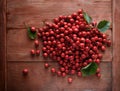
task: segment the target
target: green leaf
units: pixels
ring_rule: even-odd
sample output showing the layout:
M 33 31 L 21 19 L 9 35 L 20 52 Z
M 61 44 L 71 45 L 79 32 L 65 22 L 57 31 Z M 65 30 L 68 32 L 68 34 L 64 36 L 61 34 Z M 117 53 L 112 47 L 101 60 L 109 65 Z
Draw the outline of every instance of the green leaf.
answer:
M 101 21 L 100 21 L 97 27 L 99 30 L 99 31 L 104 32 L 108 29 L 109 29 L 110 25 L 110 22 L 105 20 Z
M 35 33 L 31 32 L 30 27 L 27 27 L 28 35 L 30 39 L 35 39 L 37 34 L 35 31 Z
M 83 76 L 87 76 L 91 75 L 96 74 L 96 73 L 98 66 L 95 62 L 93 62 L 89 64 L 81 69 L 82 75 Z
M 88 24 L 92 22 L 92 18 L 85 12 L 83 12 L 84 19 L 86 20 Z

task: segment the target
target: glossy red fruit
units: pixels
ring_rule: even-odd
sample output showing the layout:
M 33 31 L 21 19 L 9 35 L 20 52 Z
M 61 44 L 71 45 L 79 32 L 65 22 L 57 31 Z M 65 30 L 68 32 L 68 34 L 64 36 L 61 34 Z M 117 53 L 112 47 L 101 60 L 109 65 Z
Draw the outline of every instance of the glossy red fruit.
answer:
M 36 50 L 36 55 L 39 56 L 40 54 L 40 50 Z
M 99 79 L 101 76 L 101 75 L 102 74 L 98 73 L 96 74 Z
M 102 46 L 101 49 L 103 52 L 107 49 L 106 48 L 105 46 Z
M 101 62 L 99 61 L 101 60 L 97 59 L 94 61 L 98 64 Z
M 36 28 L 34 27 L 30 27 L 31 32 L 35 33 L 36 32 Z
M 80 73 L 79 71 L 77 74 L 78 77 L 81 77 L 82 75 L 81 71 Z
M 110 47 L 111 45 L 111 41 L 109 39 L 107 42 L 107 46 Z
M 48 68 L 50 65 L 47 63 L 45 63 L 44 66 L 46 68 Z
M 97 69 L 96 73 L 100 73 L 100 68 L 97 68 Z
M 23 70 L 23 75 L 28 75 L 28 69 L 26 68 L 24 69 Z
M 71 70 L 71 74 L 74 75 L 75 74 L 75 70 Z
M 43 53 L 43 57 L 46 57 L 44 58 L 48 57 L 48 54 L 47 53 Z
M 98 23 L 94 21 L 93 23 L 92 21 L 92 26 L 96 26 L 97 24 Z
M 31 52 L 31 55 L 35 55 L 35 50 L 33 49 L 29 52 Z
M 65 77 L 66 75 L 66 73 L 64 71 L 62 74 L 62 77 Z
M 73 80 L 70 76 L 68 79 L 68 83 L 72 83 Z
M 55 68 L 51 68 L 51 72 L 54 73 L 56 73 L 56 69 Z
M 39 45 L 39 41 L 37 40 L 34 41 L 36 47 L 40 46 Z
M 62 67 L 59 69 L 63 72 L 66 70 L 64 69 L 66 68 Z
M 57 71 L 57 75 L 60 76 L 61 76 L 61 71 Z

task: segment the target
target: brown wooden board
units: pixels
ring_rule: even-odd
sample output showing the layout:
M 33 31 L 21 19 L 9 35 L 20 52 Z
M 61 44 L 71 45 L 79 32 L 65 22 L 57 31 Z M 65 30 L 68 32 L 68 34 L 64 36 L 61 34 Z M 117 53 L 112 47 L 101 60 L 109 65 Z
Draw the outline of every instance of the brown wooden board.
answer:
M 85 90 L 92 91 L 112 91 L 112 81 L 111 64 L 110 62 L 106 63 L 101 63 L 100 67 L 102 72 L 102 77 L 100 79 L 95 76 L 85 77 L 78 77 L 74 75 L 75 76 L 68 76 L 64 78 L 62 77 L 58 77 L 57 75 L 53 76 L 51 73 L 50 69 L 45 69 L 44 67 L 44 63 L 38 62 L 31 62 L 33 63 L 27 62 L 26 63 L 20 62 L 9 62 L 8 65 L 8 73 L 7 77 L 8 81 L 8 87 L 7 85 L 8 91 L 87 91 Z M 25 77 L 24 75 L 23 77 L 22 71 L 25 67 L 26 68 L 29 70 L 29 74 Z M 67 79 L 69 77 L 75 78 L 74 79 L 72 84 L 68 84 Z M 49 68 L 54 67 L 58 67 L 58 66 L 55 62 L 51 62 L 50 65 L 53 65 Z
M 5 91 L 5 71 L 6 57 L 6 4 L 5 0 L 0 0 L 0 91 Z
M 120 80 L 119 82 L 120 76 L 119 68 L 120 62 L 120 55 L 119 57 L 120 49 L 119 41 L 120 37 L 120 25 L 119 27 L 120 20 L 119 15 L 120 17 L 120 9 L 119 11 L 120 1 L 118 0 L 0 0 L 0 54 L 1 52 L 0 59 L 0 91 L 55 91 L 120 91 Z M 102 75 L 101 79 L 99 79 L 95 76 L 86 77 L 86 78 L 83 77 L 79 78 L 76 76 L 72 76 L 74 79 L 72 84 L 68 84 L 67 82 L 67 78 L 68 76 L 64 78 L 51 75 L 50 70 L 45 70 L 43 66 L 44 62 L 44 61 L 48 61 L 55 67 L 56 67 L 57 63 L 49 59 L 45 60 L 42 56 L 38 57 L 32 58 L 29 53 L 32 48 L 34 48 L 34 44 L 33 41 L 29 40 L 27 36 L 27 31 L 24 24 L 25 23 L 31 26 L 40 27 L 44 26 L 43 25 L 43 21 L 49 21 L 51 22 L 53 18 L 57 17 L 60 15 L 68 15 L 76 11 L 81 8 L 88 12 L 88 13 L 93 19 L 94 20 L 99 22 L 99 21 L 104 19 L 109 20 L 112 24 L 111 29 L 106 32 L 106 33 L 111 36 L 108 37 L 113 41 L 113 46 L 107 49 L 107 50 L 104 54 L 104 56 L 100 65 L 102 73 Z M 29 73 L 27 77 L 22 76 L 22 71 L 25 67 L 29 69 Z M 41 44 L 40 49 L 42 46 Z
M 120 16 L 120 9 L 119 11 L 120 1 L 118 0 L 113 0 L 113 63 L 112 61 L 113 67 L 113 71 L 112 69 L 113 73 L 113 91 L 120 91 L 120 73 L 119 69 L 120 65 L 120 53 L 119 55 L 120 51 L 120 41 L 119 43 L 120 39 L 120 30 L 119 32 L 120 28 L 120 24 L 119 26 L 120 22 L 120 18 L 119 20 Z

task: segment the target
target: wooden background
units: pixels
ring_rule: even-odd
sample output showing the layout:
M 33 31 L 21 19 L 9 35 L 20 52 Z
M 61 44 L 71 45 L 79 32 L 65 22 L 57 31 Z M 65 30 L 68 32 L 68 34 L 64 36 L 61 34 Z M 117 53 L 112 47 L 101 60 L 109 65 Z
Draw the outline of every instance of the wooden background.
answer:
M 1 51 L 0 60 L 0 91 L 120 91 L 120 86 L 119 88 L 120 83 L 119 78 L 120 80 L 119 64 L 120 66 L 120 54 L 119 56 L 120 50 L 120 31 L 119 33 L 120 27 L 119 25 L 120 21 L 120 12 L 119 8 L 120 4 L 120 0 L 1 0 L 0 3 L 0 53 Z M 51 75 L 50 70 L 45 70 L 43 66 L 45 60 L 42 56 L 34 58 L 31 58 L 30 55 L 29 51 L 34 47 L 33 41 L 29 40 L 26 31 L 24 24 L 24 22 L 25 22 L 31 26 L 40 27 L 44 26 L 43 25 L 43 20 L 52 21 L 53 18 L 60 16 L 58 15 L 68 15 L 76 11 L 81 8 L 84 9 L 94 20 L 99 21 L 104 19 L 109 20 L 112 24 L 111 29 L 106 32 L 109 36 L 111 40 L 113 40 L 112 44 L 113 43 L 112 47 L 106 49 L 108 50 L 104 53 L 104 56 L 100 65 L 101 69 L 102 76 L 101 79 L 96 78 L 98 77 L 92 76 L 84 78 L 78 78 L 77 76 L 73 76 L 74 80 L 72 84 L 68 84 L 67 81 L 67 77 L 63 78 Z M 25 67 L 29 69 L 29 74 L 26 78 L 22 76 L 22 71 Z M 57 63 L 51 60 L 47 60 L 54 66 L 52 67 L 56 67 Z

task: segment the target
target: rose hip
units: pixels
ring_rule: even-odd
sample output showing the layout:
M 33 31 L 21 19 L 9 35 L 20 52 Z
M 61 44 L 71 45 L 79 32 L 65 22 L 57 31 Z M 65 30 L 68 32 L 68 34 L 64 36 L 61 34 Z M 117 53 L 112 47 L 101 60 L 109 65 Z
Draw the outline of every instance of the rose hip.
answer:
M 33 49 L 29 52 L 31 52 L 31 55 L 35 55 L 35 50 Z
M 48 68 L 50 65 L 47 63 L 45 63 L 44 66 L 46 68 Z
M 68 83 L 72 83 L 73 79 L 69 77 L 68 79 Z
M 36 47 L 40 46 L 39 45 L 39 41 L 37 40 L 34 41 Z
M 51 68 L 51 72 L 54 73 L 56 72 L 56 69 L 55 68 Z
M 34 27 L 30 27 L 31 32 L 35 33 L 36 32 L 36 28 Z
M 23 70 L 23 75 L 27 75 L 28 73 L 28 69 L 26 68 L 24 69 Z
M 40 54 L 40 50 L 36 50 L 36 55 L 39 56 Z

